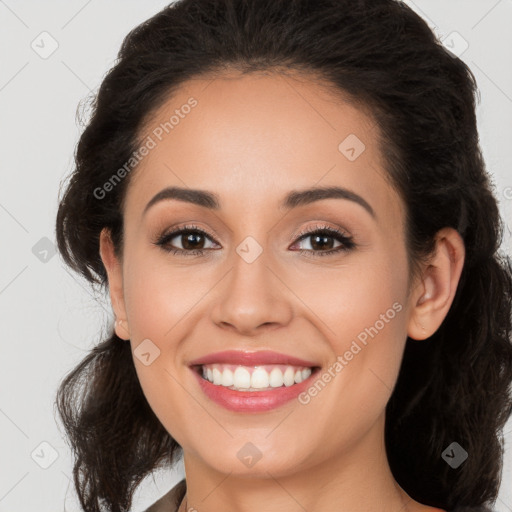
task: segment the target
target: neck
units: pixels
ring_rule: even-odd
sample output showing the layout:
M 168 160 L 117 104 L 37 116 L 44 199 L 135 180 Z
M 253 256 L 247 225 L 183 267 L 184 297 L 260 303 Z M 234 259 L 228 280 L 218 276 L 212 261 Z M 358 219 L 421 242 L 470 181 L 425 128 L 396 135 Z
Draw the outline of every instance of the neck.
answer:
M 319 464 L 307 466 L 304 470 L 277 476 L 272 474 L 272 470 L 264 470 L 256 476 L 241 475 L 233 471 L 222 473 L 207 465 L 200 459 L 185 451 L 184 458 L 187 492 L 180 511 L 196 510 L 202 512 L 224 511 L 251 512 L 262 510 L 267 512 L 298 511 L 319 512 L 327 510 L 356 510 L 360 512 L 380 511 L 385 512 L 397 511 L 408 512 L 419 510 L 418 503 L 411 499 L 396 482 L 389 467 L 384 442 L 384 414 L 360 442 L 341 453 L 336 453 Z

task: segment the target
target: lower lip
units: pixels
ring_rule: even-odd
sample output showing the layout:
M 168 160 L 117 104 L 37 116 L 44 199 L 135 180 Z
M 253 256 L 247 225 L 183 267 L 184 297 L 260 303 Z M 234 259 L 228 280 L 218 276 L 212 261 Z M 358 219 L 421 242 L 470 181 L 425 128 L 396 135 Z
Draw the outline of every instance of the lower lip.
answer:
M 223 386 L 213 384 L 201 376 L 195 369 L 191 368 L 196 377 L 203 392 L 213 401 L 229 410 L 237 412 L 262 412 L 269 411 L 281 406 L 294 399 L 311 385 L 312 378 L 316 376 L 318 369 L 314 370 L 310 376 L 299 384 L 295 384 L 291 386 L 284 386 L 264 391 L 241 391 L 233 390 Z

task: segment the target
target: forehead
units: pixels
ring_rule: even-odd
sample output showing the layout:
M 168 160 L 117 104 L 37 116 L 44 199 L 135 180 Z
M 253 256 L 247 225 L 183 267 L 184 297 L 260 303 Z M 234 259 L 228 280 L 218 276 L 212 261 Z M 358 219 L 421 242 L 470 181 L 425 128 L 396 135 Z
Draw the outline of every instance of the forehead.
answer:
M 257 73 L 231 74 L 193 79 L 182 84 L 146 122 L 139 135 L 142 141 L 152 141 L 150 149 L 132 173 L 126 204 L 141 211 L 152 196 L 163 188 L 172 185 L 215 191 L 227 206 L 229 201 L 278 202 L 289 190 L 320 186 L 341 185 L 369 197 L 383 208 L 389 195 L 394 193 L 388 185 L 378 144 L 378 131 L 373 118 L 345 96 L 312 77 Z

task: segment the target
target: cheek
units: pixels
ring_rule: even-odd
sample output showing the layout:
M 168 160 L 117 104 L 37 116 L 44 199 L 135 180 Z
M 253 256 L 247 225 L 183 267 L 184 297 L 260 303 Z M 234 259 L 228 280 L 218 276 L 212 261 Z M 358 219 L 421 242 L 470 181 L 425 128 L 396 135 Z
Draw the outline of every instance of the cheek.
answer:
M 134 246 L 124 259 L 124 297 L 130 332 L 130 341 L 134 355 L 134 362 L 139 381 L 144 394 L 153 411 L 175 439 L 179 440 L 183 438 L 183 419 L 190 407 L 190 397 L 182 383 L 188 376 L 189 369 L 183 365 L 182 341 L 193 332 L 198 317 L 205 303 L 201 301 L 219 278 L 212 275 L 212 271 L 198 265 L 193 269 L 185 264 L 181 266 L 160 255 L 155 255 L 155 251 L 144 251 Z M 152 361 L 148 366 L 136 355 L 142 351 L 143 343 L 148 347 Z
M 405 252 L 391 251 L 382 253 L 370 263 L 347 276 L 346 291 L 342 294 L 345 301 L 341 306 L 343 314 L 338 317 L 338 322 L 333 315 L 332 320 L 336 334 L 332 342 L 335 352 L 343 358 L 345 377 L 344 392 L 367 401 L 361 407 L 380 409 L 384 407 L 390 396 L 398 375 L 407 334 L 407 265 Z
M 174 272 L 170 275 L 169 268 L 159 264 L 147 264 L 148 258 L 137 259 L 133 257 L 127 267 L 124 291 L 126 308 L 130 331 L 130 340 L 136 372 L 143 392 L 152 410 L 174 439 L 181 441 L 184 435 L 182 418 L 190 406 L 187 394 L 182 386 L 184 368 L 180 367 L 179 348 L 180 337 L 184 336 L 183 328 L 186 324 L 186 316 L 197 300 L 194 296 L 194 287 L 187 287 Z M 150 353 L 144 362 L 143 353 Z
M 397 335 L 405 332 L 405 317 L 407 286 L 407 265 L 405 252 L 385 250 L 380 247 L 347 258 L 343 265 L 336 267 L 320 266 L 290 270 L 286 271 L 285 280 L 306 307 L 311 322 L 319 327 L 338 355 L 348 349 L 352 340 L 358 339 L 363 343 L 373 335 L 393 342 Z
M 208 289 L 208 279 L 205 271 L 196 267 L 192 269 L 186 265 L 180 266 L 164 256 L 157 254 L 155 250 L 145 252 L 134 249 L 128 262 L 126 260 L 126 269 L 124 277 L 124 292 L 126 308 L 132 336 L 132 341 L 139 342 L 145 338 L 154 339 L 156 344 L 160 340 L 172 338 L 173 329 L 184 320 Z
M 315 323 L 321 327 L 325 338 L 329 343 L 333 362 L 338 360 L 341 365 L 337 367 L 341 379 L 335 379 L 339 391 L 357 408 L 357 400 L 365 401 L 361 407 L 376 410 L 383 407 L 387 401 L 398 375 L 407 333 L 407 320 L 406 309 L 408 268 L 405 251 L 380 250 L 366 253 L 363 257 L 347 261 L 347 266 L 330 275 L 319 272 L 315 281 L 315 288 L 304 287 L 298 293 L 318 318 Z

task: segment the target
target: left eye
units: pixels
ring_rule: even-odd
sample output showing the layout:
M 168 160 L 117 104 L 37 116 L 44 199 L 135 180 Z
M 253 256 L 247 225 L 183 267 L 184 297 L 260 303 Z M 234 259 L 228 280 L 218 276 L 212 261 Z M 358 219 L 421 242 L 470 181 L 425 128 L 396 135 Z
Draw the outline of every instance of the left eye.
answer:
M 329 233 L 323 232 L 314 232 L 303 236 L 299 239 L 297 243 L 301 243 L 301 242 L 309 239 L 309 247 L 301 248 L 301 250 L 314 250 L 315 252 L 320 249 L 326 250 L 330 250 L 334 249 L 333 244 L 337 241 L 335 240 L 341 238 L 337 235 L 335 236 Z M 339 245 L 343 245 L 343 243 L 339 241 Z

